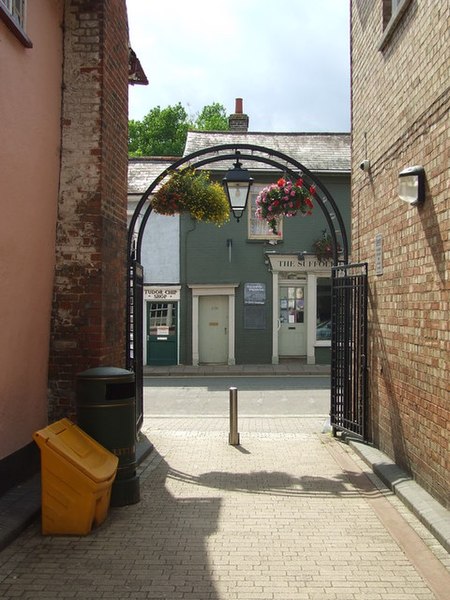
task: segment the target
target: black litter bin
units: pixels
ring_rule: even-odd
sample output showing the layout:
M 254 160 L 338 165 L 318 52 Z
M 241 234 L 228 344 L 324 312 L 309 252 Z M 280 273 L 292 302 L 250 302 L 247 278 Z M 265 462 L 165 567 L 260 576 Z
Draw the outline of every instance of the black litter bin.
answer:
M 139 478 L 136 474 L 136 417 L 135 376 L 133 372 L 124 369 L 113 367 L 99 367 L 90 369 L 78 374 L 76 390 L 77 406 L 77 422 L 79 427 L 103 446 L 119 458 L 117 474 L 111 490 L 111 506 L 123 506 L 139 502 L 140 498 Z

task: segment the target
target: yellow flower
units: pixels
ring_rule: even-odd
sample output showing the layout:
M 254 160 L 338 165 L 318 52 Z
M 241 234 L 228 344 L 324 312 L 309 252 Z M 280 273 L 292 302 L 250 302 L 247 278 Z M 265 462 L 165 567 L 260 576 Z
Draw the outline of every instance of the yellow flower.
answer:
M 176 213 L 187 212 L 197 221 L 208 222 L 220 226 L 229 220 L 230 212 L 226 195 L 221 185 L 216 182 L 211 182 L 209 173 L 205 171 L 198 171 L 188 168 L 173 173 L 170 178 L 155 194 L 152 201 L 153 209 L 160 214 L 171 215 Z

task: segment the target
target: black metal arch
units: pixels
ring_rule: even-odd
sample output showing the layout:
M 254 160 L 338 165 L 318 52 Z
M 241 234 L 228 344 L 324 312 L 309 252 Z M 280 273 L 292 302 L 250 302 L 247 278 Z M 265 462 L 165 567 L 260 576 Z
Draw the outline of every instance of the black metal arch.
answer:
M 151 184 L 141 198 L 133 214 L 128 231 L 128 282 L 127 305 L 127 343 L 126 354 L 127 368 L 135 372 L 136 378 L 136 422 L 138 430 L 143 420 L 143 366 L 142 348 L 143 270 L 140 264 L 142 242 L 146 224 L 152 211 L 152 206 L 149 198 L 159 184 L 169 175 L 184 165 L 196 168 L 219 162 L 242 160 L 270 165 L 294 179 L 301 175 L 307 187 L 314 183 L 316 189 L 315 200 L 320 207 L 328 225 L 332 240 L 334 268 L 341 263 L 345 265 L 348 261 L 349 252 L 347 235 L 341 214 L 332 196 L 317 176 L 311 173 L 303 164 L 280 152 L 269 148 L 248 144 L 224 144 L 203 149 L 190 154 L 176 161 L 161 173 Z M 332 373 L 336 371 L 337 358 L 332 356 Z M 343 252 L 339 261 L 339 250 Z
M 308 187 L 313 183 L 316 188 L 315 201 L 318 203 L 327 222 L 332 240 L 334 266 L 339 264 L 339 248 L 342 252 L 342 263 L 347 264 L 349 251 L 347 234 L 342 216 L 332 196 L 320 179 L 302 164 L 289 156 L 276 150 L 261 146 L 241 143 L 237 144 L 225 144 L 209 147 L 192 153 L 176 161 L 162 172 L 151 184 L 141 198 L 134 212 L 129 226 L 128 237 L 128 260 L 140 262 L 143 236 L 146 224 L 152 211 L 152 206 L 149 198 L 157 186 L 169 175 L 182 166 L 187 165 L 195 169 L 207 165 L 225 161 L 235 161 L 238 157 L 242 161 L 267 164 L 279 169 L 294 179 L 301 175 Z

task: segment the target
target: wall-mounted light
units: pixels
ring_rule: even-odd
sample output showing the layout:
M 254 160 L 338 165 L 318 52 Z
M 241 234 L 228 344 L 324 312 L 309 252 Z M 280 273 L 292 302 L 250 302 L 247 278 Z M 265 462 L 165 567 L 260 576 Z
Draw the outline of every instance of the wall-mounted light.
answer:
M 237 160 L 233 168 L 228 170 L 222 181 L 227 195 L 230 206 L 234 216 L 238 222 L 242 216 L 247 204 L 250 188 L 253 182 L 253 179 L 250 175 L 248 170 L 243 168 L 239 160 L 240 152 L 236 151 Z
M 399 191 L 398 191 L 400 199 L 412 205 L 418 205 L 422 204 L 425 198 L 425 169 L 421 166 L 418 165 L 406 168 L 399 173 Z

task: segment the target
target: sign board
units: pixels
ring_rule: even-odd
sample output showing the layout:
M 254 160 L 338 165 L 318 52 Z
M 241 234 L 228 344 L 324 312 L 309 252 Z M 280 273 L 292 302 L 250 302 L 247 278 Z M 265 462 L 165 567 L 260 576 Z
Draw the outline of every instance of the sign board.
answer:
M 244 329 L 266 329 L 266 310 L 265 306 L 261 305 L 244 305 Z
M 269 260 L 272 271 L 277 272 L 291 272 L 295 273 L 312 271 L 317 272 L 330 273 L 334 262 L 331 260 L 319 260 L 316 255 L 300 254 L 298 255 L 294 254 L 286 255 L 266 253 L 266 255 Z
M 172 302 L 180 300 L 180 286 L 165 287 L 161 286 L 144 286 L 144 300 L 156 301 L 165 302 Z
M 244 303 L 253 305 L 258 304 L 265 304 L 266 298 L 266 287 L 264 283 L 244 283 Z
M 383 275 L 383 240 L 381 234 L 377 234 L 375 237 L 375 271 L 376 275 Z

